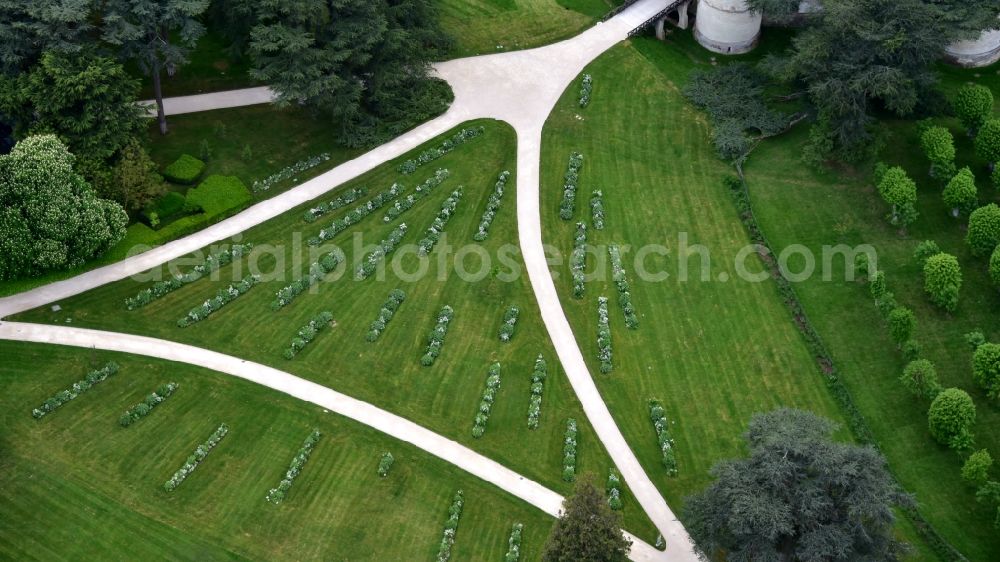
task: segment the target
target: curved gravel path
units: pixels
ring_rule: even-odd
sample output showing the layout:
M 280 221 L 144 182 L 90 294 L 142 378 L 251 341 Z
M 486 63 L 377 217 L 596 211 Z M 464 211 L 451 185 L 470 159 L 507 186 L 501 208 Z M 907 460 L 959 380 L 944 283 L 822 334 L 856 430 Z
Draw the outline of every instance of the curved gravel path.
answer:
M 109 266 L 0 300 L 0 318 L 50 303 L 144 271 L 260 224 L 320 195 L 416 147 L 467 120 L 488 117 L 509 122 L 518 133 L 517 174 L 519 239 L 529 277 L 548 332 L 586 415 L 638 501 L 667 541 L 667 553 L 646 552 L 644 543 L 636 542 L 632 559 L 700 560 L 690 538 L 642 467 L 618 427 L 595 385 L 559 300 L 543 251 L 539 205 L 539 173 L 542 127 L 558 99 L 588 63 L 626 37 L 629 31 L 660 11 L 669 0 L 641 0 L 619 15 L 569 40 L 536 49 L 449 61 L 435 65 L 436 72 L 452 86 L 456 100 L 445 114 L 361 156 L 209 228 Z M 497 485 L 552 514 L 558 513 L 558 495 L 457 444 L 388 412 L 283 372 L 208 351 L 149 338 L 60 327 L 0 323 L 0 338 L 91 346 L 148 355 L 158 350 L 164 358 L 188 362 L 187 354 L 193 352 L 215 362 L 197 364 L 252 380 L 312 402 L 319 397 L 330 402 L 329 408 L 396 436 L 395 423 L 406 423 L 402 438 Z M 266 87 L 173 99 L 168 105 L 168 114 L 267 102 L 272 94 Z

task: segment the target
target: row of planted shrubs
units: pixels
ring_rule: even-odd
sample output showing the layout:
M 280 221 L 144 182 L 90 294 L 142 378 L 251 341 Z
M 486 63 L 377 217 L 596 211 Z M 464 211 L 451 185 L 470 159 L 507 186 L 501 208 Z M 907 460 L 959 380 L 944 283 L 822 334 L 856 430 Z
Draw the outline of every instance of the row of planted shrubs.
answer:
M 489 196 L 486 209 L 482 216 L 476 233 L 473 237 L 475 241 L 483 241 L 487 239 L 490 228 L 501 206 L 502 200 L 507 182 L 510 176 L 510 172 L 506 170 L 500 173 L 494 187 L 494 191 Z
M 544 390 L 544 384 L 547 377 L 547 366 L 543 357 L 540 353 L 535 361 L 534 368 L 531 378 L 530 394 L 527 425 L 530 430 L 536 429 L 539 425 L 542 401 Z
M 303 220 L 308 223 L 314 222 L 319 218 L 353 203 L 368 194 L 368 189 L 365 187 L 358 187 L 349 190 L 334 199 L 320 204 L 305 211 L 303 216 Z
M 622 509 L 623 505 L 622 501 L 621 478 L 616 468 L 612 467 L 609 470 L 608 478 L 606 486 L 606 491 L 609 506 L 612 510 L 619 511 Z
M 196 265 L 185 274 L 179 274 L 168 279 L 154 283 L 151 287 L 142 290 L 134 296 L 126 299 L 125 303 L 128 310 L 134 310 L 142 307 L 172 292 L 197 281 L 226 265 L 249 254 L 253 247 L 252 243 L 246 244 L 234 244 L 230 248 L 208 255 L 203 262 Z
M 292 165 L 288 166 L 266 178 L 264 180 L 254 181 L 252 185 L 252 190 L 256 193 L 267 191 L 274 185 L 285 180 L 294 178 L 294 176 L 317 166 L 324 162 L 329 161 L 331 157 L 329 153 L 321 153 L 321 154 L 299 161 Z
M 46 400 L 39 407 L 32 409 L 32 417 L 39 419 L 52 412 L 105 380 L 109 377 L 115 375 L 119 370 L 119 366 L 114 362 L 108 362 L 101 368 L 90 372 L 82 379 L 74 384 L 70 387 L 55 394 Z
M 437 316 L 436 324 L 428 336 L 428 341 L 426 349 L 421 361 L 422 365 L 427 366 L 431 366 L 440 354 L 445 338 L 447 334 L 449 325 L 454 316 L 454 310 L 450 305 L 444 305 Z
M 501 365 L 495 362 L 490 366 L 481 400 L 476 414 L 474 418 L 472 433 L 474 438 L 480 438 L 484 434 L 501 382 L 500 373 Z
M 387 237 L 381 241 L 377 247 L 366 255 L 356 269 L 354 277 L 358 280 L 363 280 L 368 278 L 377 272 L 379 266 L 395 249 L 402 240 L 408 229 L 406 223 L 402 223 L 391 231 Z
M 510 305 L 505 311 L 502 323 L 498 334 L 500 341 L 505 343 L 511 341 L 515 332 L 515 330 L 519 317 L 520 311 L 518 307 L 514 305 Z
M 220 289 L 213 298 L 207 300 L 199 306 L 193 308 L 182 318 L 177 323 L 178 327 L 184 328 L 208 318 L 208 317 L 247 292 L 259 283 L 259 277 L 254 275 L 248 275 L 239 282 L 232 284 L 225 289 Z
M 306 291 L 310 287 L 319 283 L 330 273 L 334 271 L 344 260 L 343 252 L 338 249 L 323 255 L 315 262 L 310 265 L 306 275 L 277 291 L 271 305 L 271 309 L 276 311 L 288 305 L 298 296 Z
M 289 347 L 283 352 L 283 356 L 287 359 L 292 359 L 317 337 L 320 332 L 330 327 L 334 317 L 330 311 L 323 311 L 318 314 L 305 325 L 299 329 L 296 335 L 291 341 Z
M 603 199 L 603 192 L 600 190 L 593 190 L 590 203 L 591 209 L 592 226 L 596 230 L 603 230 L 604 228 L 605 211 Z
M 366 338 L 368 342 L 374 342 L 379 338 L 387 326 L 406 297 L 405 292 L 399 289 L 394 289 L 389 294 L 386 301 L 381 308 L 377 317 L 372 323 L 367 334 Z
M 610 373 L 613 369 L 612 358 L 612 347 L 611 332 L 609 324 L 608 305 L 608 298 L 601 296 L 598 300 L 598 322 L 597 333 L 598 355 L 601 373 L 606 374 Z
M 178 487 L 197 467 L 207 456 L 211 450 L 215 448 L 229 432 L 229 427 L 223 422 L 207 440 L 198 446 L 185 462 L 164 485 L 164 489 L 168 492 L 172 491 Z
M 648 404 L 649 412 L 649 416 L 655 430 L 661 454 L 661 461 L 669 476 L 676 476 L 678 472 L 676 459 L 674 449 L 674 441 L 669 428 L 669 420 L 667 419 L 665 410 L 660 402 L 654 399 L 650 399 Z
M 179 385 L 173 381 L 160 386 L 153 392 L 146 396 L 144 400 L 128 408 L 119 419 L 119 424 L 123 427 L 127 427 L 138 421 L 150 413 L 155 407 L 163 402 L 175 392 Z
M 311 238 L 306 242 L 311 246 L 318 246 L 323 242 L 328 241 L 347 229 L 356 224 L 400 195 L 405 188 L 401 185 L 395 182 L 391 187 L 377 194 L 367 202 L 352 209 L 342 217 L 331 222 L 327 227 L 320 230 L 317 236 Z
M 293 458 L 284 476 L 277 486 L 269 490 L 265 498 L 268 501 L 275 504 L 281 503 L 285 498 L 294 481 L 301 472 L 309 458 L 313 450 L 322 435 L 318 429 L 314 429 L 307 437 L 299 450 Z
M 576 194 L 579 180 L 579 174 L 583 164 L 583 154 L 576 152 L 572 152 L 569 160 L 567 170 L 564 175 L 563 196 L 560 205 L 560 217 L 564 220 L 572 220 L 575 209 Z
M 448 510 L 448 518 L 446 521 L 436 560 L 439 562 L 448 562 L 450 558 L 456 535 L 459 522 L 464 506 L 464 496 L 462 491 L 458 489 Z
M 407 175 L 415 172 L 418 168 L 442 157 L 463 144 L 485 133 L 485 127 L 479 127 L 463 128 L 436 147 L 427 149 L 420 153 L 417 158 L 408 160 L 399 165 L 397 169 L 400 174 Z
M 576 420 L 570 417 L 567 421 L 563 444 L 563 451 L 562 476 L 564 481 L 569 482 L 573 482 L 576 477 L 577 453 L 577 443 L 578 429 Z
M 576 226 L 576 230 L 574 238 L 574 244 L 570 259 L 570 263 L 573 286 L 573 294 L 574 298 L 580 299 L 584 296 L 585 288 L 585 275 L 587 244 L 587 229 L 585 223 L 579 221 Z
M 623 264 L 620 248 L 615 244 L 611 244 L 608 248 L 612 269 L 612 277 L 618 292 L 618 299 L 619 305 L 623 313 L 626 327 L 630 329 L 637 329 L 639 322 L 632 302 L 629 282 Z
M 432 176 L 416 187 L 413 193 L 400 200 L 397 200 L 387 211 L 383 218 L 383 222 L 387 223 L 396 219 L 413 207 L 416 203 L 430 195 L 434 189 L 443 183 L 450 175 L 450 171 L 446 169 L 438 169 Z
M 423 256 L 428 255 L 439 241 L 447 224 L 452 217 L 463 194 L 463 189 L 461 186 L 454 190 L 451 194 L 443 203 L 439 212 L 427 230 L 424 238 L 418 242 L 418 255 Z

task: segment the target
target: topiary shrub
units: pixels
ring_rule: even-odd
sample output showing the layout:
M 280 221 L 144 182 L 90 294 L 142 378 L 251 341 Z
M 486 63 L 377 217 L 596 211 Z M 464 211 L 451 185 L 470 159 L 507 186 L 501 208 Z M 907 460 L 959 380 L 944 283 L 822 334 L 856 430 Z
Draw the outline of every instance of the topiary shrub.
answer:
M 955 173 L 955 159 L 956 153 L 953 136 L 947 128 L 939 126 L 932 126 L 925 129 L 920 136 L 920 145 L 931 164 L 930 175 L 936 179 L 944 181 L 950 179 Z
M 932 403 L 928 412 L 929 429 L 933 437 L 939 442 L 959 451 L 971 448 L 973 440 L 971 429 L 975 422 L 976 416 L 976 409 L 972 398 L 963 390 L 956 388 L 950 388 L 939 393 Z
M 960 89 L 953 103 L 954 111 L 968 131 L 976 131 L 989 118 L 993 110 L 994 98 L 990 89 L 984 86 L 976 84 L 965 85 Z
M 973 254 L 977 256 L 986 256 L 993 252 L 1000 241 L 1000 207 L 993 202 L 977 209 L 970 214 L 966 242 L 970 247 Z
M 942 197 L 945 204 L 952 209 L 952 214 L 955 216 L 972 212 L 978 206 L 978 195 L 974 175 L 970 168 L 964 167 L 950 180 L 942 193 Z
M 888 219 L 892 225 L 904 227 L 914 222 L 918 215 L 915 205 L 917 200 L 917 191 L 915 182 L 909 177 L 903 168 L 897 166 L 889 168 L 880 174 L 881 178 L 877 185 L 877 189 L 881 196 L 892 207 Z
M 957 307 L 959 292 L 962 282 L 962 274 L 957 258 L 949 254 L 940 253 L 926 260 L 924 267 L 925 289 L 932 302 L 950 312 L 954 311 Z
M 1000 398 L 1000 344 L 992 343 L 984 343 L 977 347 L 973 355 L 972 367 L 973 369 L 973 377 L 977 385 L 985 389 L 990 397 L 995 399 Z
M 187 154 L 182 154 L 178 159 L 168 166 L 166 168 L 163 173 L 164 178 L 172 183 L 186 185 L 194 184 L 203 173 L 205 166 L 205 162 Z

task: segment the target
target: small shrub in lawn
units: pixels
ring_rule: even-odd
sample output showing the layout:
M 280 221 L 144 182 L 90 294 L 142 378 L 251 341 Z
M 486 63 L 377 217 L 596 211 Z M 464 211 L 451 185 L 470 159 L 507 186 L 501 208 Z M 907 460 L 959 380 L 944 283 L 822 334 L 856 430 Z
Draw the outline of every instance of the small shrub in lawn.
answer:
M 164 485 L 164 489 L 169 493 L 178 487 L 197 467 L 207 456 L 211 450 L 215 448 L 227 434 L 229 430 L 228 424 L 222 423 L 215 431 L 205 442 L 198 446 L 185 462 Z
M 204 171 L 205 167 L 205 163 L 197 158 L 187 154 L 182 154 L 178 159 L 166 167 L 163 172 L 163 177 L 168 181 L 175 184 L 190 185 L 195 183 Z
M 285 168 L 263 180 L 253 182 L 252 187 L 253 191 L 257 193 L 269 190 L 273 185 L 282 181 L 292 178 L 296 175 L 308 170 L 330 160 L 330 156 L 327 152 L 305 159 Z
M 207 139 L 203 139 L 199 146 L 199 153 L 201 160 L 207 162 L 213 159 L 214 155 L 214 150 L 212 145 Z
M 425 353 L 421 360 L 422 365 L 427 366 L 431 366 L 440 354 L 449 325 L 454 316 L 454 310 L 449 305 L 445 305 L 439 312 L 435 326 L 428 336 L 428 342 Z
M 512 305 L 507 308 L 504 314 L 503 322 L 499 331 L 499 338 L 501 342 L 508 342 L 512 339 L 519 316 L 519 307 Z
M 407 231 L 407 224 L 401 223 L 384 239 L 380 243 L 377 247 L 366 255 L 358 266 L 355 272 L 355 279 L 360 280 L 367 279 L 377 272 L 378 267 L 395 249 L 402 240 Z
M 621 496 L 621 479 L 617 469 L 612 467 L 610 468 L 606 487 L 606 491 L 608 498 L 609 507 L 613 510 L 620 511 L 623 506 Z
M 989 477 L 989 472 L 993 464 L 993 460 L 988 450 L 982 449 L 971 454 L 964 463 L 961 472 L 963 480 L 972 485 L 979 486 L 986 483 Z
M 942 197 L 945 204 L 952 209 L 952 214 L 957 217 L 961 214 L 967 214 L 973 211 L 976 207 L 978 203 L 978 197 L 974 174 L 969 167 L 964 167 L 949 181 L 942 193 Z
M 377 317 L 372 323 L 366 337 L 367 341 L 372 342 L 376 341 L 386 328 L 400 306 L 405 299 L 405 293 L 399 289 L 394 289 L 389 294 L 387 299 L 381 308 Z
M 611 244 L 608 248 L 609 255 L 612 267 L 613 279 L 618 292 L 618 299 L 619 305 L 623 313 L 626 327 L 630 329 L 637 329 L 639 322 L 631 298 L 630 285 L 624 267 L 620 249 L 616 244 Z
M 394 459 L 393 455 L 389 452 L 384 452 L 381 457 L 379 463 L 377 473 L 381 478 L 385 478 L 388 474 L 390 470 L 394 463 Z
M 940 253 L 927 259 L 923 268 L 925 283 L 925 290 L 933 303 L 952 313 L 957 308 L 959 293 L 962 283 L 962 275 L 958 260 L 954 256 L 944 253 Z
M 585 108 L 589 105 L 591 97 L 593 85 L 593 77 L 589 74 L 584 74 L 581 84 L 581 89 L 579 95 L 579 105 L 581 108 Z
M 603 374 L 608 374 L 613 370 L 612 359 L 612 347 L 608 311 L 608 298 L 601 296 L 598 300 L 598 327 L 597 331 L 598 357 L 600 361 L 600 369 Z
M 179 385 L 173 381 L 160 386 L 153 392 L 148 395 L 143 401 L 136 404 L 131 407 L 120 417 L 119 422 L 122 427 L 127 427 L 131 425 L 147 415 L 158 405 L 172 395 Z
M 504 558 L 504 562 L 519 562 L 520 556 L 520 550 L 522 538 L 523 525 L 520 523 L 514 523 L 508 540 L 508 549 Z
M 458 489 L 449 508 L 448 516 L 436 560 L 438 562 L 446 562 L 450 559 L 457 529 L 464 505 L 464 496 L 462 491 Z
M 944 444 L 959 452 L 970 449 L 974 441 L 971 429 L 975 425 L 976 413 L 976 407 L 971 397 L 963 390 L 956 388 L 949 388 L 939 393 L 934 399 L 928 412 L 928 421 L 930 433 L 939 443 Z
M 547 377 L 547 364 L 540 353 L 535 361 L 534 370 L 531 377 L 530 397 L 528 415 L 528 429 L 537 429 L 539 423 L 540 411 L 544 389 L 544 384 Z
M 259 283 L 259 277 L 254 275 L 248 275 L 239 282 L 232 284 L 227 289 L 220 289 L 214 297 L 205 301 L 200 305 L 190 310 L 185 317 L 181 318 L 177 323 L 178 327 L 184 328 L 201 321 L 205 319 L 239 297 L 245 294 L 251 289 Z
M 429 254 L 440 239 L 444 232 L 445 227 L 452 217 L 463 194 L 463 189 L 460 185 L 443 203 L 439 212 L 427 230 L 424 238 L 418 242 L 418 255 L 425 256 Z
M 289 347 L 285 350 L 283 354 L 286 359 L 292 359 L 310 343 L 311 343 L 320 332 L 329 327 L 333 319 L 333 314 L 327 311 L 323 311 L 318 314 L 298 331 L 296 337 L 292 339 Z
M 196 265 L 185 274 L 179 274 L 166 280 L 157 282 L 151 287 L 141 291 L 133 297 L 127 298 L 125 302 L 127 310 L 133 310 L 144 306 L 184 286 L 194 282 L 230 263 L 250 253 L 254 245 L 248 244 L 235 244 L 229 248 L 209 255 L 204 261 Z
M 41 418 L 55 410 L 66 403 L 76 398 L 81 394 L 89 390 L 99 383 L 118 372 L 119 366 L 114 362 L 108 362 L 101 368 L 90 372 L 85 377 L 68 388 L 57 393 L 46 400 L 39 407 L 32 409 L 32 416 L 37 419 Z
M 966 241 L 974 255 L 978 257 L 989 256 L 1000 243 L 1000 207 L 994 203 L 990 203 L 973 211 L 969 217 Z
M 481 399 L 478 410 L 474 418 L 474 422 L 472 432 L 473 438 L 479 438 L 484 434 L 501 381 L 500 376 L 500 364 L 495 362 L 490 366 L 484 390 Z
M 563 450 L 563 480 L 567 482 L 574 482 L 576 475 L 577 449 L 577 436 L 578 432 L 577 423 L 575 419 L 569 417 L 564 435 Z
M 563 196 L 560 205 L 560 217 L 564 220 L 572 220 L 574 214 L 576 195 L 579 179 L 579 174 L 583 164 L 583 155 L 577 152 L 573 152 L 570 157 L 566 172 L 564 176 Z
M 314 222 L 322 216 L 340 209 L 354 202 L 367 195 L 368 191 L 367 187 L 361 187 L 357 188 L 353 188 L 340 195 L 334 199 L 317 205 L 305 211 L 303 215 L 303 220 L 308 223 Z
M 397 169 L 400 174 L 407 175 L 413 173 L 420 167 L 442 157 L 461 145 L 485 133 L 485 127 L 472 127 L 462 129 L 444 141 L 440 145 L 425 150 L 418 155 L 417 158 L 408 160 L 399 165 Z
M 344 257 L 339 249 L 324 255 L 318 260 L 310 265 L 306 275 L 279 290 L 271 304 L 271 309 L 277 311 L 291 303 L 296 297 L 305 292 L 308 288 L 321 282 L 327 275 L 335 270 L 343 261 Z
M 916 321 L 914 313 L 906 307 L 898 306 L 889 313 L 888 322 L 891 337 L 899 345 L 910 339 L 916 325 Z
M 333 221 L 325 228 L 320 230 L 317 236 L 308 240 L 309 246 L 317 246 L 323 242 L 331 240 L 337 235 L 356 224 L 400 195 L 404 189 L 402 185 L 394 183 L 391 187 L 379 193 L 365 203 L 357 206 L 340 218 Z
M 652 421 L 657 437 L 659 446 L 661 453 L 661 461 L 666 469 L 669 476 L 676 476 L 678 472 L 674 449 L 674 441 L 669 430 L 669 423 L 662 405 L 658 400 L 652 399 L 648 403 L 650 420 Z
M 917 396 L 932 400 L 942 391 L 934 365 L 931 361 L 924 359 L 916 359 L 909 362 L 904 369 L 900 381 L 908 391 Z
M 509 171 L 503 171 L 499 175 L 494 187 L 494 191 L 490 195 L 488 200 L 486 209 L 481 218 L 478 229 L 473 238 L 477 241 L 484 241 L 488 236 L 490 227 L 500 208 L 506 184 L 511 174 Z
M 586 257 L 587 233 L 586 225 L 582 222 L 578 222 L 570 262 L 573 284 L 573 296 L 579 300 L 584 296 L 585 288 L 585 279 Z
M 441 183 L 451 175 L 448 169 L 438 169 L 431 177 L 415 188 L 414 192 L 402 199 L 396 200 L 394 204 L 389 208 L 383 218 L 383 222 L 388 223 L 395 220 L 408 210 L 412 208 L 416 203 L 430 195 Z
M 274 504 L 279 504 L 284 500 L 296 477 L 300 474 L 309 458 L 313 449 L 322 435 L 318 429 L 314 429 L 307 437 L 299 450 L 293 458 L 284 476 L 277 487 L 270 489 L 264 499 Z
M 603 194 L 601 190 L 593 190 L 590 202 L 592 223 L 594 230 L 604 230 L 604 225 L 605 213 L 603 199 Z

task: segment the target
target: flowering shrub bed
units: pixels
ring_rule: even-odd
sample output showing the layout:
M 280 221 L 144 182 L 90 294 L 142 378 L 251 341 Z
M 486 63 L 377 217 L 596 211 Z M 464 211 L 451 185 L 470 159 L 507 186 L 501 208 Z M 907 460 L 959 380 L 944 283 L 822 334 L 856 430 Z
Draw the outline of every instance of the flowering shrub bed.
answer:
M 632 329 L 637 329 L 639 323 L 631 298 L 630 285 L 625 272 L 621 255 L 620 249 L 616 244 L 611 244 L 608 248 L 612 268 L 613 280 L 617 288 L 619 299 L 618 298 L 619 305 L 622 310 L 627 328 Z
M 127 310 L 133 310 L 144 306 L 186 285 L 194 282 L 228 264 L 250 253 L 253 248 L 253 244 L 235 244 L 228 249 L 210 255 L 201 263 L 195 266 L 185 274 L 177 275 L 166 280 L 157 282 L 151 287 L 141 291 L 133 297 L 127 298 L 125 302 Z
M 387 476 L 391 468 L 394 463 L 394 459 L 393 455 L 389 452 L 385 452 L 381 457 L 378 467 L 378 475 L 383 478 Z
M 413 173 L 420 167 L 442 157 L 464 143 L 481 135 L 485 132 L 485 127 L 476 127 L 472 128 L 464 128 L 444 141 L 436 147 L 425 150 L 416 158 L 408 160 L 399 165 L 397 169 L 401 174 L 406 175 Z
M 148 395 L 143 401 L 136 404 L 126 410 L 124 414 L 120 417 L 119 422 L 122 427 L 127 427 L 149 414 L 153 408 L 167 399 L 180 386 L 174 382 L 170 382 L 160 386 L 153 392 Z
M 362 280 L 366 279 L 375 273 L 379 264 L 390 254 L 391 254 L 405 235 L 408 227 L 405 223 L 401 223 L 384 239 L 380 242 L 379 246 L 367 254 L 357 268 L 355 272 L 355 279 Z
M 477 232 L 473 237 L 475 241 L 484 241 L 488 236 L 490 227 L 500 208 L 505 189 L 506 184 L 510 176 L 510 172 L 505 170 L 499 174 L 494 190 L 490 195 L 488 200 L 486 209 L 481 218 Z
M 301 472 L 309 458 L 313 449 L 322 435 L 318 429 L 314 429 L 307 437 L 300 449 L 293 458 L 285 475 L 280 482 L 278 486 L 269 490 L 265 499 L 274 504 L 280 504 L 285 498 L 287 493 L 295 479 Z
M 387 211 L 382 221 L 386 223 L 393 221 L 415 205 L 416 203 L 425 198 L 446 179 L 451 175 L 448 169 L 438 169 L 431 177 L 415 188 L 414 193 L 401 200 L 397 200 Z
M 430 226 L 427 230 L 426 235 L 418 244 L 418 255 L 425 256 L 430 253 L 439 240 L 447 224 L 453 215 L 456 208 L 463 194 L 463 188 L 460 186 L 445 200 L 439 212 Z
M 266 191 L 270 189 L 276 183 L 283 181 L 312 168 L 331 159 L 329 153 L 322 153 L 291 165 L 268 177 L 263 180 L 254 181 L 252 188 L 255 193 Z
M 587 232 L 586 225 L 582 222 L 577 222 L 577 230 L 574 239 L 574 246 L 570 260 L 570 264 L 573 283 L 573 296 L 578 299 L 583 297 L 585 290 L 586 245 L 587 243 Z
M 192 454 L 187 458 L 185 462 L 164 485 L 164 489 L 168 492 L 172 491 L 186 479 L 218 444 L 225 437 L 229 430 L 228 424 L 222 423 L 216 430 L 205 442 L 198 446 Z
M 589 104 L 591 99 L 593 79 L 590 74 L 584 74 L 579 95 L 579 106 L 582 108 L 586 108 Z
M 405 299 L 405 293 L 399 289 L 395 289 L 390 292 L 386 301 L 380 310 L 378 316 L 372 323 L 366 337 L 368 342 L 373 342 L 377 340 L 385 329 L 399 307 Z
M 479 438 L 484 434 L 491 412 L 493 404 L 500 386 L 500 364 L 496 362 L 490 366 L 485 387 L 477 413 L 475 416 L 472 434 L 474 438 Z
M 508 550 L 505 555 L 504 562 L 518 562 L 520 558 L 520 550 L 522 537 L 523 525 L 520 523 L 514 523 L 508 541 Z
M 271 304 L 271 309 L 277 311 L 291 303 L 296 297 L 304 292 L 313 285 L 317 284 L 328 274 L 336 269 L 342 260 L 342 254 L 337 251 L 324 254 L 317 262 L 311 263 L 307 275 L 295 281 L 279 290 Z
M 433 365 L 440 353 L 450 323 L 454 315 L 454 310 L 449 305 L 445 305 L 438 314 L 437 322 L 435 327 L 428 336 L 428 344 L 424 355 L 421 360 L 422 365 L 427 366 Z
M 217 292 L 216 296 L 206 301 L 201 305 L 190 310 L 185 317 L 178 320 L 177 326 L 183 328 L 203 320 L 219 310 L 227 304 L 246 293 L 259 283 L 259 277 L 254 275 L 248 275 L 239 282 L 232 284 L 227 289 L 221 289 Z
M 567 427 L 564 436 L 563 461 L 563 480 L 569 482 L 574 482 L 576 473 L 577 447 L 577 424 L 575 419 L 569 418 L 567 422 Z
M 512 339 L 519 316 L 519 307 L 512 305 L 507 308 L 507 309 L 504 315 L 504 319 L 499 331 L 499 338 L 501 342 L 508 342 Z
M 32 410 L 32 414 L 34 418 L 39 419 L 50 413 L 66 403 L 76 398 L 81 394 L 92 388 L 92 387 L 118 372 L 119 366 L 113 362 L 108 362 L 102 368 L 90 372 L 81 380 L 75 383 L 69 388 L 61 391 L 47 399 L 38 407 Z
M 547 377 L 547 364 L 540 353 L 536 360 L 533 372 L 531 378 L 531 391 L 528 414 L 528 429 L 537 429 L 539 424 L 540 412 L 544 388 L 544 383 Z
M 358 188 L 353 188 L 336 198 L 332 200 L 318 205 L 305 211 L 303 217 L 304 221 L 310 223 L 314 222 L 319 218 L 324 215 L 340 209 L 350 204 L 367 195 L 368 190 L 365 186 Z
M 445 526 L 437 557 L 437 562 L 446 562 L 450 559 L 451 553 L 464 504 L 464 496 L 462 491 L 458 489 L 449 508 L 449 516 Z
M 323 311 L 318 314 L 297 332 L 296 337 L 292 339 L 289 347 L 285 349 L 283 356 L 287 359 L 292 359 L 310 343 L 315 339 L 319 332 L 330 326 L 333 319 L 333 314 L 327 311 Z
M 613 466 L 609 471 L 609 473 L 606 488 L 609 506 L 612 510 L 620 511 L 623 506 L 621 498 L 621 480 L 618 472 Z
M 598 301 L 598 318 L 597 341 L 599 349 L 599 359 L 601 363 L 600 369 L 603 374 L 609 373 L 613 370 L 612 361 L 612 347 L 608 313 L 608 298 L 601 296 Z
M 354 208 L 342 217 L 331 222 L 327 228 L 321 229 L 317 236 L 311 238 L 306 242 L 311 246 L 317 246 L 323 242 L 330 240 L 348 228 L 356 224 L 400 195 L 404 189 L 402 185 L 395 183 L 389 188 L 381 192 L 365 203 Z
M 595 230 L 604 230 L 604 223 L 605 213 L 603 201 L 603 194 L 601 190 L 593 190 L 590 202 L 592 221 L 592 225 Z
M 671 435 L 668 427 L 669 423 L 666 417 L 664 408 L 658 400 L 652 399 L 649 402 L 649 414 L 655 430 L 657 434 L 658 441 L 662 457 L 662 462 L 669 476 L 676 476 L 678 472 L 674 450 L 674 441 Z
M 567 169 L 564 178 L 563 197 L 560 204 L 560 217 L 564 220 L 571 220 L 574 215 L 576 194 L 579 177 L 579 173 L 583 163 L 583 155 L 577 152 L 573 152 L 570 157 Z

